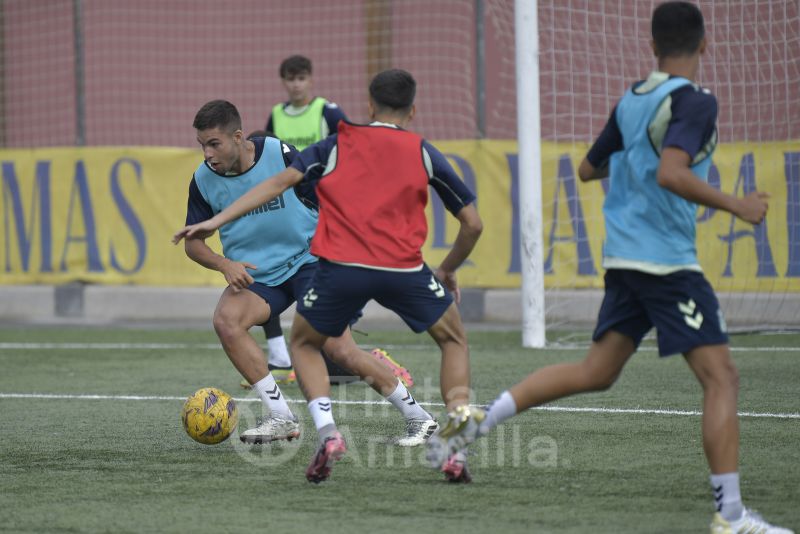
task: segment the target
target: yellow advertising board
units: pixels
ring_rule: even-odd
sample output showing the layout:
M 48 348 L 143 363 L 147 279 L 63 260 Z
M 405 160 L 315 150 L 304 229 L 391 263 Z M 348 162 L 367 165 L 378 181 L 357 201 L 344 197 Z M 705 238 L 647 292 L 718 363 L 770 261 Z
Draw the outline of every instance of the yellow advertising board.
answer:
M 108 284 L 175 285 L 205 285 L 217 283 L 221 275 L 206 270 L 187 258 L 182 247 L 170 244 L 170 236 L 185 220 L 189 181 L 202 156 L 197 150 L 161 148 L 55 148 L 48 149 L 0 151 L 3 184 L 2 279 L 5 284 L 58 284 L 73 281 Z
M 0 284 L 59 284 L 78 280 L 91 283 L 178 286 L 223 285 L 222 275 L 200 267 L 185 256 L 182 245 L 172 246 L 170 236 L 184 224 L 189 182 L 202 154 L 193 149 L 100 147 L 0 150 L 2 179 Z M 717 289 L 741 291 L 800 291 L 800 142 L 720 145 L 708 181 L 716 188 L 741 196 L 754 189 L 770 192 L 770 209 L 765 223 L 756 227 L 734 219 L 726 211 L 698 209 L 697 241 L 699 258 L 708 278 Z M 582 183 L 576 177 L 577 166 L 588 148 L 586 144 L 542 143 L 542 235 L 546 287 L 573 288 L 602 287 L 602 259 L 604 182 Z M 486 229 L 468 262 L 459 272 L 459 282 L 466 287 L 518 287 L 520 283 L 520 227 L 530 222 L 519 220 L 517 145 L 515 141 L 473 140 L 435 142 L 475 194 Z M 433 194 L 428 208 L 429 236 L 423 252 L 429 264 L 436 265 L 444 258 L 458 231 L 458 224 Z M 221 250 L 215 236 L 209 242 L 215 250 Z

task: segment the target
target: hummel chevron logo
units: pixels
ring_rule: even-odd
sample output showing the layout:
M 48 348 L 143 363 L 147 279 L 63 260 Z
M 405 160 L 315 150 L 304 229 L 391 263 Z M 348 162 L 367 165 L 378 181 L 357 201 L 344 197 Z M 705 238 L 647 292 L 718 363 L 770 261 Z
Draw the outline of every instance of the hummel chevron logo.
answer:
M 404 402 L 408 405 L 410 406 L 416 404 L 416 403 L 411 394 L 409 394 L 409 395 L 401 399 Z M 410 399 L 410 403 L 409 401 Z
M 271 400 L 277 400 L 281 398 L 281 393 L 277 385 L 271 390 L 266 390 L 266 392 L 268 396 Z
M 713 492 L 715 501 L 717 504 L 717 511 L 720 512 L 723 506 L 722 500 L 723 496 L 723 486 L 719 485 L 718 487 L 713 487 Z
M 696 304 L 693 299 L 689 299 L 685 304 L 678 301 L 678 307 L 681 312 L 686 315 L 692 315 L 696 308 Z
M 696 310 L 696 304 L 693 299 L 690 299 L 685 303 L 678 302 L 678 309 L 684 316 L 684 320 L 687 325 L 697 330 L 701 327 L 704 318 L 700 310 Z
M 331 404 L 329 403 L 319 403 L 318 405 L 319 409 L 323 411 L 328 412 L 331 410 Z
M 433 275 L 430 283 L 427 288 L 434 292 L 436 297 L 441 298 L 445 295 L 445 290 Z
M 318 296 L 315 292 L 314 288 L 310 288 L 307 292 L 303 299 L 304 306 L 308 308 L 312 307 L 314 303 L 318 298 Z

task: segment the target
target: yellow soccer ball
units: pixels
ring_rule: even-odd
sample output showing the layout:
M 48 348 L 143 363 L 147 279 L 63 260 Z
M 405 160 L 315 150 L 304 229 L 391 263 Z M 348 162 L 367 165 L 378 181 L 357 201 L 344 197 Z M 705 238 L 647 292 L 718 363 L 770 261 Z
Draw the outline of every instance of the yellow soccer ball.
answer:
M 211 387 L 205 387 L 198 390 L 185 401 L 182 411 L 182 419 L 184 428 L 189 436 L 197 442 L 205 444 L 217 444 L 227 439 L 236 427 L 238 420 L 238 412 L 236 404 L 233 398 L 222 390 Z

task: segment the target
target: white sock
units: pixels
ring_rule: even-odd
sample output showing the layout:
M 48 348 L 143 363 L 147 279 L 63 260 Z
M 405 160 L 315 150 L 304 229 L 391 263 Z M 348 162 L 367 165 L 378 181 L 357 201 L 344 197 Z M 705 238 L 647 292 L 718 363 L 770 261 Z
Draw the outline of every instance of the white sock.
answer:
M 335 429 L 335 423 L 333 418 L 331 401 L 329 397 L 318 397 L 308 402 L 308 407 L 313 419 L 315 426 L 318 431 L 327 425 L 333 425 Z
M 411 394 L 403 384 L 398 380 L 397 386 L 393 393 L 392 393 L 385 398 L 396 407 L 403 415 L 408 420 L 426 420 L 433 419 L 430 414 L 421 407 L 415 400 Z
M 517 413 L 517 408 L 512 396 L 508 391 L 504 391 L 488 407 L 486 413 L 486 417 L 479 427 L 479 433 L 483 436 L 507 419 L 513 416 Z
M 274 366 L 281 367 L 291 367 L 291 362 L 290 357 L 284 336 L 281 335 L 267 339 L 269 352 L 269 363 Z
M 733 473 L 717 474 L 711 474 L 710 479 L 715 502 L 716 509 L 726 521 L 734 521 L 740 519 L 743 513 L 744 509 L 741 498 L 738 471 Z
M 254 384 L 253 387 L 259 394 L 264 404 L 270 412 L 274 412 L 290 419 L 294 420 L 295 418 L 270 372 L 266 376 Z

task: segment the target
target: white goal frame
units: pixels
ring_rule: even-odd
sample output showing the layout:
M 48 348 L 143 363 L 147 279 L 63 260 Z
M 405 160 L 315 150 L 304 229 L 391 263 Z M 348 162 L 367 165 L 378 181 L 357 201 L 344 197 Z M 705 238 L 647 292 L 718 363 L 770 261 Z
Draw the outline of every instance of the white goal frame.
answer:
M 541 146 L 540 119 L 538 19 L 538 2 L 534 0 L 515 0 L 515 24 L 518 154 L 519 174 L 519 199 L 521 259 L 522 339 L 523 348 L 543 348 L 546 344 L 542 229 Z

